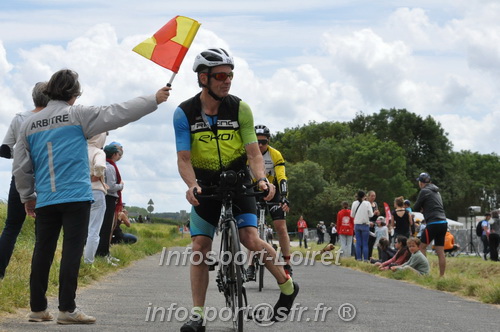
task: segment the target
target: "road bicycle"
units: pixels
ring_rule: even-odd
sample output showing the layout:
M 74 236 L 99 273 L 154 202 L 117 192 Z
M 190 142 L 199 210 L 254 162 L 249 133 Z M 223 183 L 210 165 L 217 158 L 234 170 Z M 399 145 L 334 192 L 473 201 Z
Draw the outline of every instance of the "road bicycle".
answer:
M 209 198 L 222 201 L 221 215 L 218 228 L 221 239 L 219 261 L 217 270 L 216 281 L 219 292 L 224 294 L 226 306 L 231 309 L 233 317 L 233 327 L 235 331 L 242 332 L 246 309 L 248 304 L 245 288 L 243 284 L 247 279 L 246 271 L 244 267 L 244 262 L 245 255 L 241 248 L 236 220 L 233 214 L 233 200 L 238 197 L 245 196 L 253 196 L 264 195 L 261 193 L 255 193 L 250 188 L 256 186 L 253 184 L 247 186 L 243 184 L 244 176 L 244 172 L 237 173 L 230 170 L 221 173 L 219 186 L 205 187 L 202 194 L 194 192 L 195 196 L 201 198 Z M 206 195 L 205 192 L 211 192 Z

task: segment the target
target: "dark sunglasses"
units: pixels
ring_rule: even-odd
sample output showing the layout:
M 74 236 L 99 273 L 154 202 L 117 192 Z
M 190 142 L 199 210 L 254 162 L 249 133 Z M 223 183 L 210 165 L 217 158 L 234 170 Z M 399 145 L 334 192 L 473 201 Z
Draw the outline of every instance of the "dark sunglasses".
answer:
M 218 81 L 226 81 L 229 76 L 230 81 L 231 80 L 233 79 L 234 73 L 232 72 L 228 73 L 224 72 L 218 72 L 216 73 L 211 73 L 209 76 L 213 78 Z
M 258 144 L 265 145 L 266 145 L 270 142 L 267 140 L 258 140 Z

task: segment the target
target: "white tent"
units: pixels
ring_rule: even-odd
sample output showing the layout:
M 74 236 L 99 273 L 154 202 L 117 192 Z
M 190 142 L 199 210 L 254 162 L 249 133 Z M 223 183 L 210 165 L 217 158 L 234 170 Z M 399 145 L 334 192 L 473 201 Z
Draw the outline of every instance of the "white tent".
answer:
M 465 228 L 464 224 L 447 218 L 447 220 L 448 224 L 451 229 L 461 229 Z M 415 220 L 423 220 L 424 218 L 423 214 L 419 212 L 412 212 L 413 215 Z

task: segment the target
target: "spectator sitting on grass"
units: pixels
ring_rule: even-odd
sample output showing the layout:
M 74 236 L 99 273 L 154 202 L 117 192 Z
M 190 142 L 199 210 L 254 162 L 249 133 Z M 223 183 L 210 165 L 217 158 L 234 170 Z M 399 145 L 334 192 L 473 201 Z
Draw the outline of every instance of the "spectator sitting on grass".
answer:
M 376 262 L 375 265 L 378 266 L 380 270 L 388 270 L 390 267 L 402 265 L 408 261 L 411 255 L 410 251 L 408 250 L 407 243 L 407 237 L 400 235 L 396 237 L 395 246 L 397 250 L 396 254 L 390 259 L 382 263 L 380 262 Z
M 413 237 L 407 240 L 408 248 L 412 255 L 408 261 L 402 265 L 390 267 L 392 271 L 409 269 L 421 275 L 425 275 L 429 274 L 430 268 L 429 262 L 419 249 L 421 241 L 417 238 Z
M 378 253 L 379 260 L 372 257 L 370 257 L 370 263 L 374 264 L 378 262 L 382 263 L 390 259 L 395 255 L 396 251 L 396 250 L 390 247 L 390 243 L 387 237 L 381 237 L 377 245 Z

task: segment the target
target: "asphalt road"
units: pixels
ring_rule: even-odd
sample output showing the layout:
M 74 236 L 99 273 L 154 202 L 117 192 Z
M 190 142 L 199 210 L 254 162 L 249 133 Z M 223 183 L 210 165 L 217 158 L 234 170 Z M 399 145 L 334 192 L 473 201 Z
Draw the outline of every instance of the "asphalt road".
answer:
M 264 327 L 250 320 L 245 323 L 245 331 L 280 330 L 293 332 L 317 331 L 500 331 L 500 307 L 468 300 L 439 291 L 429 290 L 408 283 L 383 278 L 337 266 L 325 266 L 318 262 L 308 266 L 303 263 L 294 267 L 294 280 L 301 284 L 295 312 L 287 321 Z M 22 310 L 0 323 L 0 331 L 178 331 L 191 307 L 191 299 L 189 281 L 189 268 L 185 265 L 166 264 L 167 253 L 161 265 L 161 254 L 146 258 L 90 286 L 80 290 L 77 297 L 77 304 L 83 311 L 96 317 L 96 324 L 85 326 L 81 325 L 67 326 L 58 325 L 54 322 L 30 323 L 26 318 L 27 310 Z M 210 312 L 211 317 L 218 316 L 216 320 L 207 323 L 207 331 L 231 331 L 232 324 L 227 319 L 227 311 L 221 309 L 224 303 L 223 296 L 218 292 L 215 282 L 215 272 L 211 272 L 211 278 L 206 305 L 219 310 Z M 256 282 L 246 283 L 250 305 L 254 307 L 274 305 L 279 295 L 279 289 L 270 274 L 266 271 L 265 290 L 259 293 Z M 51 298 L 49 302 L 49 308 L 53 314 L 57 314 L 57 299 Z M 183 252 L 185 248 L 171 249 Z

